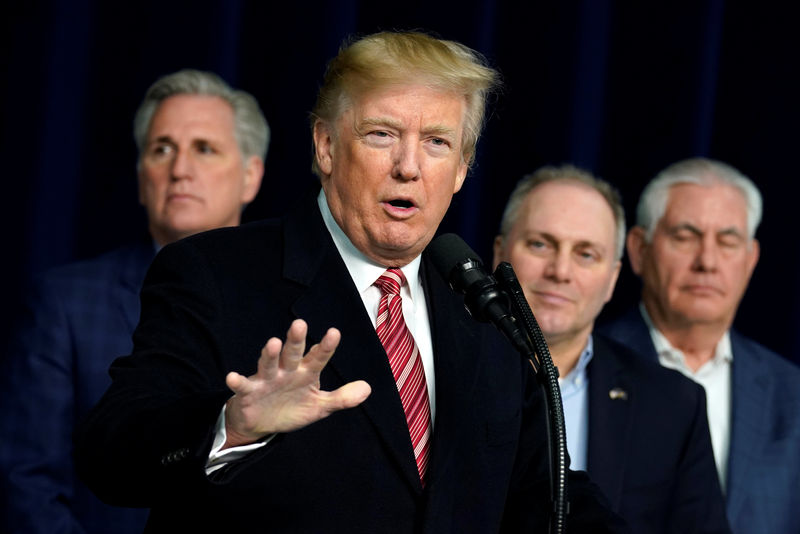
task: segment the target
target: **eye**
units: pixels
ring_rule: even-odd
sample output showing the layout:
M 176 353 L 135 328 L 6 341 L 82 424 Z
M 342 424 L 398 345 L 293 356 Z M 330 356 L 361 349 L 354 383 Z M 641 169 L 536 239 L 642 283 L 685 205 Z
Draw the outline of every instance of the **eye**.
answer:
M 383 130 L 374 130 L 367 133 L 365 137 L 368 143 L 380 147 L 388 146 L 392 141 L 393 137 L 391 133 L 387 131 Z
M 590 250 L 576 250 L 577 261 L 583 265 L 588 265 L 596 263 L 600 260 L 600 255 L 596 251 Z
M 676 247 L 680 247 L 681 249 L 692 250 L 699 244 L 702 239 L 702 234 L 699 232 L 689 228 L 677 228 L 669 233 L 669 238 Z
M 196 149 L 198 153 L 205 154 L 213 154 L 217 151 L 208 142 L 202 141 L 197 143 L 196 144 Z
M 171 145 L 164 143 L 160 143 L 152 146 L 150 150 L 150 154 L 156 157 L 162 157 L 167 156 L 173 153 L 173 148 Z
M 526 247 L 532 252 L 536 254 L 542 254 L 546 253 L 549 249 L 548 243 L 542 240 L 538 239 L 530 239 L 526 241 Z
M 428 150 L 432 155 L 443 156 L 449 155 L 452 151 L 452 143 L 450 139 L 438 136 L 432 136 L 426 139 L 426 145 Z
M 736 248 L 742 245 L 744 241 L 741 236 L 734 234 L 724 234 L 718 237 L 718 241 L 720 245 L 725 248 Z

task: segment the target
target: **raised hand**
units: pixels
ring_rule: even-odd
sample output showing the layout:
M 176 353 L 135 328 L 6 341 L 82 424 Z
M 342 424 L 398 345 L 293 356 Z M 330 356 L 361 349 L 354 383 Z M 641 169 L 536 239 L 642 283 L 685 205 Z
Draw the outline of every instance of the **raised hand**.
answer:
M 285 344 L 278 338 L 270 338 L 262 349 L 256 373 L 248 377 L 230 371 L 225 381 L 234 394 L 226 404 L 226 427 L 227 439 L 223 449 L 252 443 L 270 434 L 296 430 L 321 419 L 336 411 L 356 406 L 365 400 L 371 392 L 370 386 L 364 381 L 354 381 L 330 392 L 320 390 L 319 375 L 338 346 L 342 334 L 335 328 L 330 328 L 320 342 L 310 348 L 304 356 L 307 327 L 306 322 L 298 318 L 290 325 Z

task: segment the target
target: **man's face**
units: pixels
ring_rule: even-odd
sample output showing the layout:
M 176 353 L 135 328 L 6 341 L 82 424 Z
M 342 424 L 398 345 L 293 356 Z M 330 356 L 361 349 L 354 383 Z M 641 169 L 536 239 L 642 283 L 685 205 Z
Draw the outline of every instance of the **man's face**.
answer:
M 147 211 L 151 235 L 160 246 L 198 232 L 219 227 L 239 225 L 242 207 L 253 199 L 259 190 L 264 163 L 256 156 L 244 162 L 235 138 L 233 109 L 221 97 L 183 94 L 169 97 L 163 101 L 153 115 L 140 161 L 139 174 L 139 199 Z
M 544 182 L 529 192 L 520 208 L 516 221 L 506 238 L 498 237 L 495 242 L 494 264 L 508 260 L 512 265 L 534 314 L 548 342 L 553 343 L 569 342 L 577 336 L 589 336 L 596 317 L 611 296 L 619 273 L 620 262 L 615 255 L 615 222 L 613 212 L 604 198 L 592 188 L 575 181 Z
M 729 328 L 758 258 L 758 242 L 747 238 L 747 215 L 745 197 L 736 189 L 727 185 L 702 186 L 693 184 L 682 184 L 671 187 L 664 217 L 657 224 L 650 244 L 644 240 L 644 229 L 637 227 L 631 230 L 628 239 L 628 249 L 633 270 L 643 278 L 643 301 L 657 325 L 663 327 L 677 327 L 706 323 Z
M 466 104 L 464 97 L 419 85 L 409 85 L 371 91 L 355 100 L 332 126 L 318 121 L 314 131 L 317 161 L 324 176 L 321 181 L 333 217 L 354 245 L 371 260 L 386 266 L 403 266 L 420 254 L 430 241 L 449 206 L 453 194 L 460 189 L 467 172 L 467 164 L 462 158 L 462 138 Z

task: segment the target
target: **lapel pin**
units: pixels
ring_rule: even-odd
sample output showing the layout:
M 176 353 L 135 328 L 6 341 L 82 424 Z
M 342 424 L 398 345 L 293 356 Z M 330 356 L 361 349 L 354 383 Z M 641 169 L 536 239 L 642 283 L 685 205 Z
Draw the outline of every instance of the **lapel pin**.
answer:
M 614 388 L 609 391 L 609 398 L 612 400 L 627 400 L 628 396 L 627 392 L 620 388 Z

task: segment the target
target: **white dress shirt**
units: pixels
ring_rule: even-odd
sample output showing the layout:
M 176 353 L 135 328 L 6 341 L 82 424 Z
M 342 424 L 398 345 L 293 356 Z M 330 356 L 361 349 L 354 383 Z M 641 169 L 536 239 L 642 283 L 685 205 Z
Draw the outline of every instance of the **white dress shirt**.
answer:
M 432 340 L 426 300 L 420 277 L 421 256 L 417 256 L 412 262 L 400 268 L 408 282 L 401 289 L 403 316 L 419 350 L 425 372 L 431 411 L 431 422 L 435 422 L 435 379 Z M 381 290 L 373 284 L 388 268 L 375 263 L 367 258 L 356 248 L 334 220 L 321 189 L 317 201 L 324 221 L 360 295 L 374 328 L 377 326 L 377 318 L 378 308 L 381 297 Z
M 431 412 L 431 424 L 435 422 L 435 378 L 432 340 L 426 300 L 419 272 L 421 257 L 417 256 L 412 262 L 400 268 L 408 282 L 401 289 L 403 315 L 407 325 L 417 345 L 422 361 L 426 379 Z M 317 201 L 323 220 L 346 267 L 360 295 L 374 328 L 377 323 L 377 312 L 382 292 L 374 283 L 388 268 L 371 261 L 355 247 L 333 218 L 327 203 L 323 190 L 320 190 Z M 215 437 L 206 466 L 206 473 L 210 474 L 229 462 L 240 458 L 268 443 L 274 435 L 252 444 L 220 450 L 227 438 L 225 430 L 225 407 L 224 405 L 216 423 Z
M 673 347 L 663 334 L 654 326 L 643 304 L 640 304 L 640 311 L 649 328 L 650 334 L 662 366 L 677 370 L 704 387 L 707 400 L 707 414 L 713 451 L 721 486 L 725 490 L 727 475 L 727 465 L 729 454 L 731 415 L 731 366 L 733 357 L 729 332 L 726 331 L 716 346 L 714 356 L 694 372 L 686 363 L 685 355 L 680 350 Z

